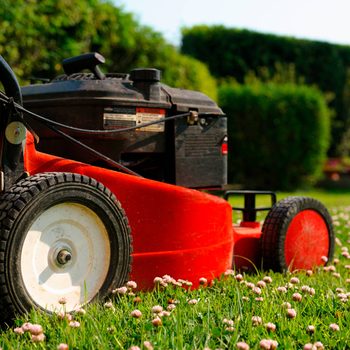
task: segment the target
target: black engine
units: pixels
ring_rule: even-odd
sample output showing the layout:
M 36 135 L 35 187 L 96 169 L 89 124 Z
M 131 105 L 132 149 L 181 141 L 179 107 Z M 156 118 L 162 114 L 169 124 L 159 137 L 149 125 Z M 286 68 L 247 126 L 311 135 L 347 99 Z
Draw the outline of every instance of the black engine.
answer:
M 227 180 L 227 119 L 215 102 L 202 93 L 170 87 L 160 82 L 160 71 L 156 69 L 135 69 L 129 74 L 103 74 L 97 65 L 104 62 L 104 58 L 95 52 L 63 60 L 63 67 L 66 74 L 58 77 L 48 83 L 28 85 L 22 88 L 24 105 L 27 109 L 57 122 L 79 128 L 94 130 L 120 130 L 118 133 L 83 134 L 76 131 L 69 131 L 69 135 L 113 160 L 141 175 L 148 178 L 193 188 L 221 187 Z M 67 139 L 47 128 L 35 120 L 31 125 L 41 138 L 37 148 L 41 151 L 99 166 L 112 168 L 111 164 L 95 154 L 73 145 Z M 87 68 L 92 73 L 79 73 Z

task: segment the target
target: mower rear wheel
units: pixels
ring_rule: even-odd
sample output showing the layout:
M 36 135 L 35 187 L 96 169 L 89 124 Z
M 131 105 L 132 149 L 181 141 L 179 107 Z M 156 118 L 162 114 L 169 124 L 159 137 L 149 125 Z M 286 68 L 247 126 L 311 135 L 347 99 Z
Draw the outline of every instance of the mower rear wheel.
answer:
M 262 260 L 264 269 L 278 271 L 305 269 L 311 269 L 318 265 L 324 265 L 326 261 L 332 259 L 333 255 L 335 239 L 330 215 L 322 203 L 314 199 L 306 197 L 289 197 L 277 203 L 269 212 L 263 224 L 261 241 L 262 247 Z
M 7 191 L 1 198 L 0 213 L 0 317 L 8 321 L 17 313 L 28 312 L 33 306 L 48 312 L 64 311 L 70 312 L 100 297 L 105 297 L 115 288 L 124 284 L 130 271 L 131 257 L 131 242 L 129 225 L 125 213 L 113 194 L 105 187 L 95 180 L 82 175 L 67 173 L 44 173 L 29 177 L 19 182 Z

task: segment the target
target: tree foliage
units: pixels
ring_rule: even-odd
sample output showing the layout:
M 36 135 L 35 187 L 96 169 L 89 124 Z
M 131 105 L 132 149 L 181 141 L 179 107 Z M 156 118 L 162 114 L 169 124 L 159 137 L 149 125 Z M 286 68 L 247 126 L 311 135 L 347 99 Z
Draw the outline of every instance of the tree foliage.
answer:
M 147 27 L 140 25 L 135 19 L 133 15 L 114 5 L 110 1 L 96 0 L 0 0 L 0 52 L 13 68 L 19 79 L 23 82 L 28 81 L 30 77 L 53 77 L 62 73 L 61 63 L 62 59 L 92 51 L 100 52 L 106 59 L 105 70 L 112 72 L 127 72 L 136 67 L 154 67 L 163 70 L 163 81 L 173 86 L 199 90 L 215 98 L 216 94 L 216 83 L 205 65 L 197 60 L 181 54 L 172 46 L 167 43 L 160 34 Z

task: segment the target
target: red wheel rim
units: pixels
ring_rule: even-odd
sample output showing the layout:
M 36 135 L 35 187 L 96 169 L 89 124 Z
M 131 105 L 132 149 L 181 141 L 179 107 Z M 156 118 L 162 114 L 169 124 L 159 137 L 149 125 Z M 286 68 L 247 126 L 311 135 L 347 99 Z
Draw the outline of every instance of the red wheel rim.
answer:
M 329 249 L 329 234 L 327 225 L 323 217 L 317 212 L 313 210 L 303 210 L 293 218 L 287 230 L 284 247 L 286 263 L 290 270 L 303 269 L 311 269 L 313 266 L 325 264 L 322 258 L 323 256 L 328 257 Z

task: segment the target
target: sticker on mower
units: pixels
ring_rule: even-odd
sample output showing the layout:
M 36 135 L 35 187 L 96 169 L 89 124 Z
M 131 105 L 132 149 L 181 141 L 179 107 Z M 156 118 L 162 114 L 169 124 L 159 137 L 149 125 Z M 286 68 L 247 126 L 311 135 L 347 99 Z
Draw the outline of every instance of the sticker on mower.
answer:
M 146 123 L 150 122 L 157 121 L 165 117 L 165 109 L 147 108 L 127 108 L 113 107 L 111 108 L 105 108 L 103 116 L 104 128 L 109 129 L 116 129 L 132 127 Z M 134 131 L 149 132 L 164 132 L 164 123 L 160 123 L 137 129 Z

